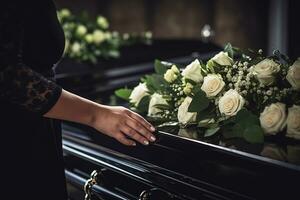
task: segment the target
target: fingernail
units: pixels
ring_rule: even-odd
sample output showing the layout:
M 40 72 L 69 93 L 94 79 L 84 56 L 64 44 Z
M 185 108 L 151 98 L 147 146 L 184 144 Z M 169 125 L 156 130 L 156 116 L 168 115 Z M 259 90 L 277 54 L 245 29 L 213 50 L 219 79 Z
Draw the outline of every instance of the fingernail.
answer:
M 146 139 L 144 142 L 145 145 L 149 145 L 149 143 Z
M 132 146 L 136 146 L 136 143 L 132 143 Z
M 155 131 L 155 128 L 152 126 L 150 127 L 151 131 Z
M 152 136 L 149 138 L 153 141 L 155 141 L 157 139 L 153 136 Z

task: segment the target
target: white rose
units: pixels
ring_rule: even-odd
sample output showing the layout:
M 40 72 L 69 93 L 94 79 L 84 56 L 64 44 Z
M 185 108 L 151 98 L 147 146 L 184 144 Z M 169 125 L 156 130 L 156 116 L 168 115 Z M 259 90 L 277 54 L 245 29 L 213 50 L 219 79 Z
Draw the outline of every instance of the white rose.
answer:
M 100 30 L 95 30 L 93 33 L 93 40 L 96 44 L 100 44 L 101 43 L 106 39 L 105 36 L 104 32 Z
M 224 87 L 225 86 L 225 82 L 223 80 L 222 76 L 218 74 L 209 74 L 205 77 L 204 78 L 203 83 L 201 89 L 205 92 L 208 97 L 213 97 L 219 94 Z
M 156 107 L 155 106 L 159 104 L 168 105 L 167 101 L 163 98 L 163 96 L 157 93 L 154 93 L 151 97 L 149 104 L 148 113 L 149 116 L 157 116 L 157 113 L 161 112 L 161 109 L 160 109 Z
M 219 109 L 220 113 L 224 114 L 227 116 L 232 116 L 236 115 L 239 110 L 244 106 L 245 102 L 244 98 L 236 91 L 232 89 L 230 89 L 220 98 L 219 103 Z
M 112 38 L 112 34 L 109 32 L 105 32 L 104 35 L 106 40 L 110 40 Z
M 93 42 L 93 35 L 91 34 L 86 34 L 85 37 L 85 41 L 90 44 L 91 43 Z
M 76 30 L 76 34 L 79 36 L 82 36 L 86 34 L 87 32 L 87 28 L 83 25 L 79 25 Z
M 189 64 L 182 72 L 183 77 L 186 77 L 184 78 L 189 79 L 197 83 L 201 82 L 203 79 L 203 77 L 201 71 L 201 67 L 200 63 L 198 59 L 196 59 L 196 60 Z
M 286 105 L 282 103 L 274 103 L 269 106 L 265 107 L 264 111 L 260 114 L 260 122 L 261 126 L 266 134 L 272 135 L 276 135 L 278 132 L 282 131 L 286 124 L 286 110 L 285 112 Z
M 132 103 L 136 106 L 138 106 L 138 105 L 143 97 L 147 96 L 149 91 L 148 90 L 148 89 L 145 83 L 140 83 L 139 85 L 134 88 L 129 98 L 131 103 Z
M 272 85 L 275 79 L 275 74 L 279 72 L 280 68 L 280 65 L 271 59 L 264 59 L 253 67 L 253 73 L 261 84 L 266 85 Z
M 169 69 L 165 72 L 164 77 L 164 78 L 167 82 L 171 83 L 175 81 L 178 77 L 175 72 L 171 69 Z
M 289 69 L 288 73 L 286 77 L 288 81 L 292 86 L 294 88 L 298 90 L 300 90 L 300 58 L 298 58 Z
M 222 51 L 220 52 L 214 56 L 211 60 L 220 65 L 225 66 L 230 66 L 234 63 L 233 62 L 232 58 L 229 57 L 227 52 L 224 52 Z
M 101 28 L 106 29 L 109 27 L 109 23 L 108 23 L 107 19 L 102 16 L 98 16 L 97 19 L 97 23 Z
M 60 17 L 65 18 L 70 16 L 71 14 L 70 10 L 66 9 L 62 9 L 59 13 Z
M 191 101 L 192 103 L 192 98 L 190 97 L 186 97 L 182 103 L 179 107 L 178 109 L 178 113 L 177 118 L 178 116 L 178 121 L 183 124 L 186 124 L 190 122 L 195 122 L 196 120 L 197 113 L 195 112 L 188 112 L 188 108 L 189 108 Z
M 294 106 L 288 109 L 287 124 L 287 135 L 288 137 L 292 137 L 298 139 L 300 139 L 300 106 L 294 105 Z
M 80 43 L 76 42 L 74 42 L 71 47 L 71 49 L 72 53 L 77 54 L 80 52 L 81 48 L 81 47 Z

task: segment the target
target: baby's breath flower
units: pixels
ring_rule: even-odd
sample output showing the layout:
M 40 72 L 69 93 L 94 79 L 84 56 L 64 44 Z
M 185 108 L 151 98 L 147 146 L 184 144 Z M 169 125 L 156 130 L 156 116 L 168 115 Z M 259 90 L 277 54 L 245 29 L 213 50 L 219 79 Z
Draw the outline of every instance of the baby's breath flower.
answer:
M 270 90 L 269 90 L 265 93 L 270 96 L 272 95 L 272 91 Z

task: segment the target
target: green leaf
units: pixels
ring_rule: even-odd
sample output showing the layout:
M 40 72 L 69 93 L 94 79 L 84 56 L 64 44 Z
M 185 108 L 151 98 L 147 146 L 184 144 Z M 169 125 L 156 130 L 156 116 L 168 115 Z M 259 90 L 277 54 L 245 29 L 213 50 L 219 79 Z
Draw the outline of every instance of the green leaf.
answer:
M 237 114 L 235 118 L 235 123 L 239 124 L 243 126 L 245 128 L 250 125 L 258 125 L 260 124 L 259 119 L 258 117 L 246 109 L 241 109 Z
M 199 123 L 202 120 L 207 119 L 211 119 L 215 117 L 216 115 L 215 111 L 216 109 L 215 105 L 211 104 L 209 104 L 209 106 L 205 109 L 200 112 L 197 113 L 197 115 L 196 119 Z
M 224 51 L 227 52 L 229 57 L 233 58 L 234 57 L 234 53 L 232 45 L 229 43 L 224 47 Z
M 245 140 L 251 143 L 263 143 L 264 141 L 264 136 L 262 128 L 258 125 L 254 125 L 247 127 L 243 132 L 243 136 Z
M 206 96 L 206 93 L 202 91 L 198 91 L 194 96 L 192 99 L 192 101 L 188 109 L 188 112 L 200 112 L 205 109 L 209 106 L 209 100 Z
M 150 96 L 148 95 L 144 97 L 143 97 L 139 103 L 137 107 L 137 111 L 138 110 L 141 112 L 147 112 L 148 110 L 150 100 Z
M 204 137 L 208 137 L 213 135 L 219 131 L 220 129 L 220 127 L 215 127 L 217 128 L 212 128 L 205 130 L 205 132 Z
M 233 125 L 235 126 L 227 125 L 229 126 L 224 126 L 222 132 L 223 136 L 228 139 L 231 138 L 241 138 L 243 135 L 243 127 L 238 124 Z
M 129 98 L 132 92 L 132 91 L 131 89 L 123 88 L 121 89 L 119 89 L 115 91 L 115 95 L 127 101 L 129 101 Z
M 165 104 L 157 104 L 155 105 L 154 106 L 154 107 L 159 109 L 162 110 L 166 110 L 170 109 L 170 106 Z
M 163 76 L 157 74 L 153 74 L 151 75 L 147 75 L 146 74 L 145 79 L 144 79 L 148 89 L 153 92 L 157 92 L 162 90 L 164 86 L 168 84 L 164 79 Z
M 201 87 L 199 85 L 195 85 L 192 89 L 192 93 L 195 94 L 202 91 Z
M 165 72 L 174 64 L 163 61 L 161 61 L 157 59 L 156 58 L 154 66 L 155 68 L 155 72 L 161 75 L 165 74 Z

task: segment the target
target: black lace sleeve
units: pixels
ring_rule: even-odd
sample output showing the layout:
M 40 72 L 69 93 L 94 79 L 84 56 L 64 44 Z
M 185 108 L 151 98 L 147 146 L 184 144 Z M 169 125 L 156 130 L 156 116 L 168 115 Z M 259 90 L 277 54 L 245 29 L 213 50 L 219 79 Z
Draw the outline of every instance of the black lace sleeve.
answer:
M 48 112 L 57 101 L 60 96 L 62 89 L 52 81 L 47 79 L 40 74 L 31 69 L 30 66 L 26 66 L 22 61 L 22 52 L 20 52 L 20 48 L 22 37 L 22 23 L 21 18 L 18 12 L 16 3 L 6 3 L 0 14 L 0 97 L 2 101 L 12 103 L 29 111 L 38 113 L 42 115 Z

